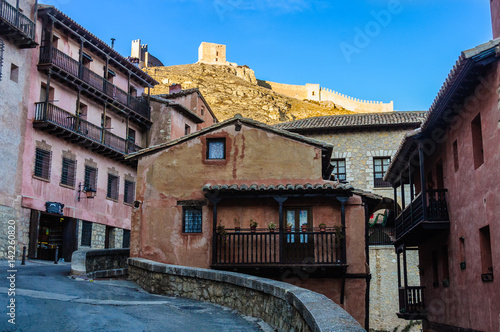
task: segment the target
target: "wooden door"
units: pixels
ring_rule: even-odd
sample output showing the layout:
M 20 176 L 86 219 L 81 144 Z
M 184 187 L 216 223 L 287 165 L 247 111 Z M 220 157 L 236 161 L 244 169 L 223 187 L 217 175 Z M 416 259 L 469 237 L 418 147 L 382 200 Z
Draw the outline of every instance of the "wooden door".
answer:
M 286 237 L 284 243 L 284 262 L 287 264 L 302 264 L 314 262 L 314 248 L 313 235 L 308 233 L 313 231 L 311 210 L 308 208 L 286 208 L 284 212 L 285 214 L 284 218 L 286 223 L 292 224 L 292 229 L 290 233 L 286 232 Z M 301 232 L 301 225 L 307 225 L 307 232 Z

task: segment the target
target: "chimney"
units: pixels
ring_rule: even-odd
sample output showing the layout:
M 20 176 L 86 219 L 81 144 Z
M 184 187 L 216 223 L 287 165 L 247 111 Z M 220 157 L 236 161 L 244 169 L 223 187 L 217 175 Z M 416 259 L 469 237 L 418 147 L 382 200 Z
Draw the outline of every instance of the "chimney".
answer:
M 111 38 L 111 48 L 114 49 L 114 44 L 116 39 L 115 38 Z
M 182 88 L 180 84 L 172 84 L 169 88 L 169 92 L 170 94 L 175 93 L 182 91 Z

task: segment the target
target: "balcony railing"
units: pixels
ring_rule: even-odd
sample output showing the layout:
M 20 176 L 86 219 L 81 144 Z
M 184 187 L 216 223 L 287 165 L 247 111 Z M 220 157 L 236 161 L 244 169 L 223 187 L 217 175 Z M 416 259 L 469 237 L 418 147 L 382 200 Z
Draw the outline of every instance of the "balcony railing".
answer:
M 79 79 L 87 84 L 92 88 L 113 100 L 130 109 L 148 120 L 150 119 L 150 110 L 147 102 L 141 97 L 134 97 L 129 94 L 115 85 L 109 82 L 101 76 L 85 67 L 79 62 L 56 48 L 44 46 L 40 48 L 40 56 L 39 60 L 40 64 L 51 64 L 68 74 Z M 52 50 L 52 54 L 50 54 L 50 50 Z
M 251 232 L 245 231 L 238 232 L 234 231 L 228 232 L 224 234 L 217 233 L 215 242 L 216 248 L 216 256 L 214 262 L 215 265 L 220 266 L 242 267 L 247 266 L 283 266 L 306 265 L 316 266 L 333 265 L 342 265 L 341 242 L 341 237 L 334 232 L 284 232 L 281 239 L 280 234 L 276 229 L 276 232 L 264 231 Z
M 426 313 L 424 301 L 424 293 L 425 287 L 421 286 L 409 286 L 405 287 L 399 287 L 399 311 L 398 315 L 400 318 L 411 319 L 420 319 L 425 317 Z
M 408 232 L 422 221 L 449 221 L 446 197 L 447 189 L 439 189 L 435 190 L 426 190 L 427 204 L 424 206 L 421 193 L 419 193 L 411 203 L 402 212 L 396 219 L 396 238 L 398 239 Z
M 109 148 L 122 154 L 126 154 L 140 150 L 141 148 L 133 143 L 122 138 L 106 130 L 76 116 L 50 103 L 46 106 L 45 102 L 35 103 L 35 123 L 50 123 L 60 128 L 73 133 Z
M 35 39 L 35 23 L 26 16 L 20 12 L 17 8 L 8 3 L 4 0 L 0 0 L 0 21 L 9 26 L 10 29 L 6 29 L 9 33 L 14 29 L 18 36 L 20 34 L 19 38 L 15 38 L 21 46 L 32 47 L 36 46 Z

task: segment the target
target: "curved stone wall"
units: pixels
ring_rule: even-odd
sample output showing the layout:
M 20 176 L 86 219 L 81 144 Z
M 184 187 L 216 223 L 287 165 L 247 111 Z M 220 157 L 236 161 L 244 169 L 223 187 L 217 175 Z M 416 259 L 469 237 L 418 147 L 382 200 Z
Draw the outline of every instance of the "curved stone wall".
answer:
M 129 258 L 129 278 L 151 293 L 182 297 L 214 303 L 236 310 L 241 314 L 260 318 L 279 331 L 366 331 L 349 314 L 325 296 L 287 283 L 272 280 L 238 273 L 163 264 L 141 258 Z

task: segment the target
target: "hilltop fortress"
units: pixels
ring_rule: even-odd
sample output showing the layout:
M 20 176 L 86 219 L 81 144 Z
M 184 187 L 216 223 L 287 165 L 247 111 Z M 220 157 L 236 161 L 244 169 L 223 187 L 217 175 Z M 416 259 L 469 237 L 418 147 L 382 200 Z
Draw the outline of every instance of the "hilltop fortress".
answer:
M 199 45 L 198 54 L 198 63 L 235 67 L 237 76 L 286 96 L 302 100 L 309 100 L 319 102 L 330 102 L 349 110 L 358 113 L 367 113 L 390 112 L 394 111 L 393 101 L 386 103 L 379 101 L 362 100 L 345 95 L 330 89 L 324 88 L 317 84 L 293 85 L 261 80 L 256 80 L 254 72 L 246 66 L 239 66 L 235 63 L 226 61 L 226 45 L 203 42 Z

